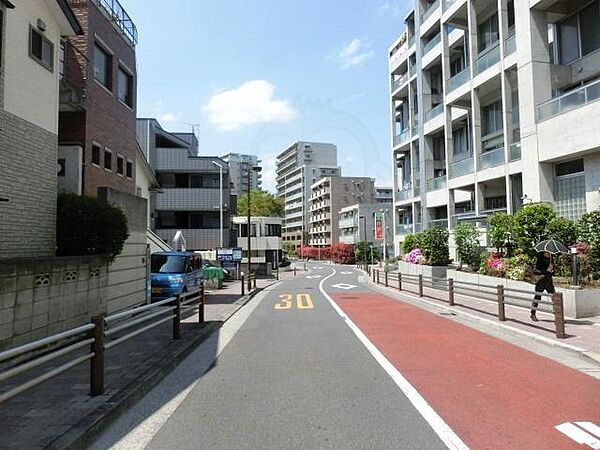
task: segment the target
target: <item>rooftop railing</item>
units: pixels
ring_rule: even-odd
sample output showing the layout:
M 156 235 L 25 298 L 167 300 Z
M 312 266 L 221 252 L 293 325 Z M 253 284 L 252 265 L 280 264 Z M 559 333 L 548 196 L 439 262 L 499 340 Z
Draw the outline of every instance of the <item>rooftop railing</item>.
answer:
M 137 45 L 138 39 L 137 29 L 132 20 L 118 0 L 93 0 L 101 7 L 105 10 L 111 20 L 115 23 L 125 36 L 134 46 Z
M 566 93 L 541 104 L 537 106 L 538 121 L 542 121 L 595 101 L 600 100 L 600 80 L 596 80 L 596 81 Z

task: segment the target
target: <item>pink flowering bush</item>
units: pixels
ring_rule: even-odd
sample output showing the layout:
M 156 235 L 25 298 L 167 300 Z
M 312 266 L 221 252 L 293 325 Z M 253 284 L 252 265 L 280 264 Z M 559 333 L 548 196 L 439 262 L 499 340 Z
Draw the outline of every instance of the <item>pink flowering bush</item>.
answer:
M 480 273 L 493 276 L 504 277 L 506 270 L 506 265 L 502 254 L 498 252 L 492 252 L 483 262 L 479 271 Z
M 403 260 L 405 262 L 411 263 L 414 264 L 427 264 L 427 259 L 422 252 L 421 249 L 415 248 L 408 253 L 404 255 Z

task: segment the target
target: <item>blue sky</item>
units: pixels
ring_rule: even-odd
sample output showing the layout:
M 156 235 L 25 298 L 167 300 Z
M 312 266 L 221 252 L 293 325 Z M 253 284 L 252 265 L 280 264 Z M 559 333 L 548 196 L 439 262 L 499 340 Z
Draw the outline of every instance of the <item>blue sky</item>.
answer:
M 296 140 L 331 142 L 338 146 L 338 161 L 345 175 L 375 177 L 380 184 L 391 184 L 390 127 L 387 49 L 401 31 L 403 18 L 407 10 L 407 1 L 363 0 L 264 0 L 240 1 L 172 0 L 168 2 L 141 0 L 120 0 L 138 27 L 139 41 L 137 49 L 138 79 L 138 117 L 157 117 L 165 129 L 172 131 L 190 131 L 192 124 L 197 124 L 201 155 L 218 155 L 231 152 L 258 154 L 263 160 L 264 188 L 273 190 L 274 184 L 274 156 Z

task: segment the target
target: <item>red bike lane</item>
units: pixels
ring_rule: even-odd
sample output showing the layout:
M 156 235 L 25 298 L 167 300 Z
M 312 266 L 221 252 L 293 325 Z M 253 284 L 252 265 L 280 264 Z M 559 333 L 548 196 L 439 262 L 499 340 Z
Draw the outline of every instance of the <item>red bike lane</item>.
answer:
M 555 426 L 568 422 L 590 422 L 600 425 L 600 381 L 594 378 L 553 361 L 438 315 L 376 293 L 354 291 L 350 293 L 331 293 L 331 297 L 368 338 L 405 377 L 464 442 L 472 449 L 564 449 L 591 448 L 580 444 L 556 430 Z

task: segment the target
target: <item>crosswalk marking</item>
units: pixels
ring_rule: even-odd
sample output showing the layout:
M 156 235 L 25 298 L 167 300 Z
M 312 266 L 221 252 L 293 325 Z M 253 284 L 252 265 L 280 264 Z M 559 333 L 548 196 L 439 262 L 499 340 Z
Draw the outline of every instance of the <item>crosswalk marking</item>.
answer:
M 579 444 L 586 445 L 596 450 L 600 450 L 600 427 L 590 422 L 574 422 L 576 423 L 566 422 L 555 427 L 558 431 L 562 433 Z

